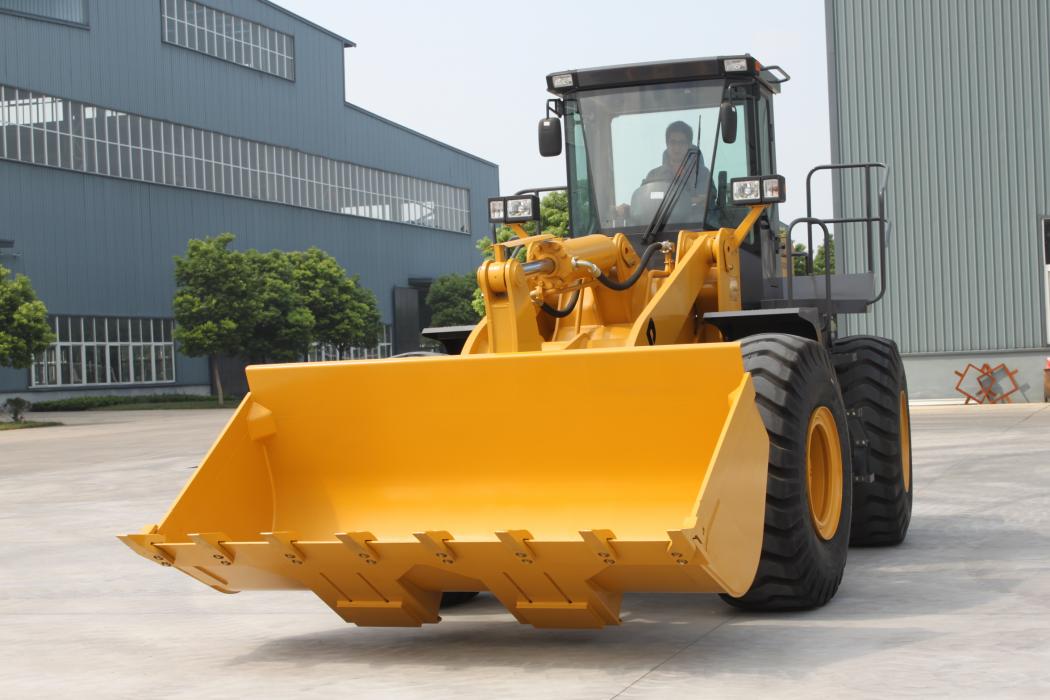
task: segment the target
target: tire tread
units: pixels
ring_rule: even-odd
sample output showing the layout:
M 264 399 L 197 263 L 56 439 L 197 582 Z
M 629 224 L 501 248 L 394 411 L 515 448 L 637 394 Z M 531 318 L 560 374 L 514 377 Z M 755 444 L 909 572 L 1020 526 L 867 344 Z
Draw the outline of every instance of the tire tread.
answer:
M 841 582 L 845 561 L 849 519 L 849 489 L 844 493 L 840 530 L 830 542 L 819 540 L 810 519 L 805 480 L 805 441 L 810 411 L 801 416 L 800 408 L 817 393 L 823 380 L 835 385 L 830 401 L 839 427 L 840 439 L 846 439 L 848 433 L 831 359 L 824 347 L 811 340 L 783 334 L 761 334 L 741 340 L 745 368 L 751 375 L 756 394 L 756 403 L 770 439 L 764 533 L 760 563 L 751 589 L 741 598 L 721 596 L 733 606 L 749 610 L 796 610 L 823 606 L 833 597 Z M 849 473 L 849 450 L 843 451 L 847 477 Z
M 861 420 L 869 442 L 866 454 L 859 448 L 854 448 L 853 461 L 856 468 L 866 458 L 873 482 L 853 482 L 853 510 L 850 544 L 856 546 L 882 546 L 898 544 L 905 539 L 911 518 L 913 478 L 910 490 L 905 490 L 902 475 L 899 409 L 899 391 L 907 391 L 905 371 L 896 344 L 891 340 L 875 336 L 849 336 L 836 341 L 832 347 L 832 356 L 842 358 L 836 366 L 845 406 L 849 409 L 862 409 Z M 848 362 L 849 356 L 855 356 L 855 361 Z

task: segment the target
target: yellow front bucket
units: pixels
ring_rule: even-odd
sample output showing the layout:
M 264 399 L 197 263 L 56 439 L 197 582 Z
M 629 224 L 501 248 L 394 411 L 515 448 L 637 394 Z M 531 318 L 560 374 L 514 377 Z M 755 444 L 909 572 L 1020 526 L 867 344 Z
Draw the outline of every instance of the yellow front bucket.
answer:
M 309 588 L 346 620 L 361 625 L 410 626 L 437 621 L 441 592 L 490 590 L 519 621 L 542 627 L 598 627 L 619 622 L 620 600 L 624 591 L 725 592 L 739 597 L 752 585 L 762 542 L 769 443 L 737 343 L 403 359 L 249 367 L 250 392 L 162 523 L 121 539 L 143 556 L 176 568 L 225 593 L 251 589 Z

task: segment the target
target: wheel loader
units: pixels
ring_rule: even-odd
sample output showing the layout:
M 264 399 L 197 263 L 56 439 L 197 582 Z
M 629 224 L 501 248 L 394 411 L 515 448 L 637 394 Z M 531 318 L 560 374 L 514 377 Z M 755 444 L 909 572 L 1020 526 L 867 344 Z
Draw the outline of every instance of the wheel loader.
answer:
M 360 361 L 253 366 L 246 369 L 250 391 L 162 521 L 120 538 L 135 552 L 225 593 L 261 589 L 310 589 L 344 620 L 363 626 L 415 626 L 439 621 L 442 602 L 487 590 L 520 622 L 543 628 L 596 628 L 619 623 L 624 592 L 718 593 L 731 605 L 750 610 L 806 609 L 827 604 L 841 584 L 848 545 L 891 545 L 906 537 L 912 502 L 910 434 L 906 377 L 895 343 L 875 336 L 838 337 L 840 315 L 863 312 L 884 294 L 886 278 L 885 166 L 878 163 L 818 166 L 806 178 L 807 215 L 781 227 L 777 208 L 786 198 L 786 182 L 776 174 L 772 101 L 789 75 L 745 55 L 563 71 L 546 76 L 550 98 L 538 133 L 542 156 L 565 155 L 571 234 L 562 238 L 539 230 L 538 191 L 488 200 L 489 219 L 514 231 L 476 271 L 487 315 L 467 333 L 438 333 L 456 353 Z M 812 215 L 811 179 L 826 171 L 862 210 L 823 220 Z M 816 266 L 813 245 L 833 240 L 837 250 Z M 804 231 L 809 248 L 796 252 L 791 236 Z

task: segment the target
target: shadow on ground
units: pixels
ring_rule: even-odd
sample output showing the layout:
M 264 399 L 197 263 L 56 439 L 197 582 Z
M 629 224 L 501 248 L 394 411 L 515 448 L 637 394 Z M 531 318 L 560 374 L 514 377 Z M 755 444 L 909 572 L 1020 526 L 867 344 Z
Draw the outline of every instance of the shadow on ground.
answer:
M 465 664 L 545 668 L 615 669 L 635 663 L 647 654 L 663 658 L 689 647 L 720 672 L 754 672 L 768 655 L 819 647 L 818 666 L 929 638 L 932 633 L 915 623 L 917 617 L 977 613 L 1025 580 L 1024 569 L 1016 570 L 1017 560 L 1029 558 L 1032 568 L 1050 569 L 1042 554 L 1050 550 L 1049 539 L 1037 531 L 1012 528 L 993 518 L 965 519 L 936 515 L 916 518 L 907 542 L 897 547 L 851 550 L 845 581 L 834 601 L 821 610 L 763 615 L 737 612 L 713 595 L 635 594 L 625 595 L 622 626 L 595 630 L 537 630 L 518 624 L 492 596 L 484 595 L 470 603 L 443 612 L 444 622 L 419 629 L 366 629 L 349 627 L 320 633 L 275 638 L 236 659 L 235 663 L 270 663 L 304 665 L 349 663 L 385 668 L 409 665 L 455 669 Z M 1033 595 L 1026 603 L 1045 613 L 1050 603 Z M 1013 561 L 1013 574 L 1005 575 L 1004 561 Z M 810 657 L 806 673 L 814 667 Z

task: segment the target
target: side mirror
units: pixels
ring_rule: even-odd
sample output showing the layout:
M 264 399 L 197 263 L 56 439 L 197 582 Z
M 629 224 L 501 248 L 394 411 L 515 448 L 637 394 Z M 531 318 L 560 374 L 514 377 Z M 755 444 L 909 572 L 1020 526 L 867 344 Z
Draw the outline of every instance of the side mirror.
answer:
M 737 134 L 737 115 L 736 108 L 729 100 L 724 100 L 721 104 L 719 117 L 721 129 L 721 138 L 724 143 L 731 144 L 735 142 Z
M 538 131 L 539 149 L 541 156 L 548 157 L 559 156 L 562 152 L 562 130 L 560 118 L 555 117 L 547 117 L 539 121 Z

